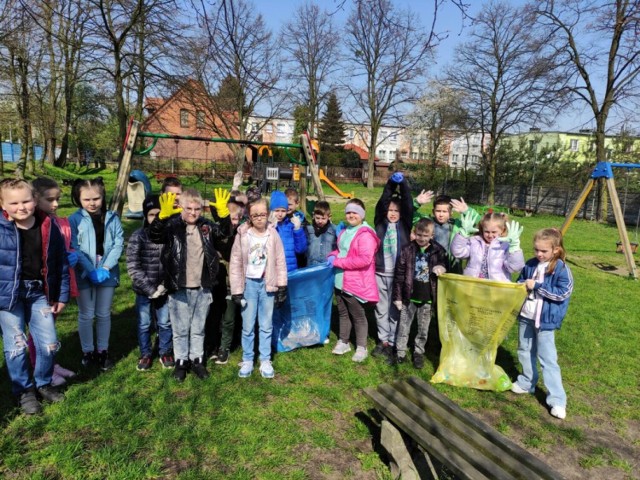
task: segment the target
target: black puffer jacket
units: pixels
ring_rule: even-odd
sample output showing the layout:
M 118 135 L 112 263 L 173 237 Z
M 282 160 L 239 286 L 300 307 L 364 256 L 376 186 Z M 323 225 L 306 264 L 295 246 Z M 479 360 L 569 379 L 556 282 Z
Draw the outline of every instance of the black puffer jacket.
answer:
M 186 224 L 180 215 L 175 215 L 166 219 L 160 220 L 158 216 L 150 226 L 149 235 L 152 242 L 164 245 L 161 258 L 164 269 L 164 285 L 171 292 L 186 287 L 186 265 L 187 261 L 186 248 Z M 214 223 L 201 216 L 196 222 L 197 228 L 203 242 L 204 260 L 201 282 L 202 287 L 212 289 L 216 284 L 216 278 L 219 266 L 219 254 L 217 250 L 224 248 L 227 240 L 232 234 L 231 223 L 228 216 L 219 223 Z
M 126 251 L 126 261 L 128 274 L 132 281 L 133 289 L 135 293 L 149 297 L 155 292 L 157 288 L 164 280 L 164 269 L 161 262 L 162 245 L 156 244 L 151 241 L 149 237 L 149 226 L 145 221 L 145 226 L 135 231 L 129 239 Z
M 415 241 L 413 241 L 402 249 L 400 257 L 396 263 L 393 287 L 393 301 L 402 301 L 405 305 L 409 302 L 412 295 L 416 255 L 420 248 Z M 433 272 L 433 268 L 439 265 L 446 268 L 446 260 L 447 256 L 446 252 L 442 246 L 433 240 L 431 240 L 430 245 L 427 249 L 429 255 L 429 269 L 430 273 L 429 277 L 431 289 L 431 299 L 437 299 L 437 277 Z

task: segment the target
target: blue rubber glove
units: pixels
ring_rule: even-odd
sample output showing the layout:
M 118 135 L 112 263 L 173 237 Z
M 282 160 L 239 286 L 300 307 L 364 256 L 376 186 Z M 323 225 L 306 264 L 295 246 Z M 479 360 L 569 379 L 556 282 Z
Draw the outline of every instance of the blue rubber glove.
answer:
M 67 251 L 66 256 L 67 254 L 67 259 L 69 266 L 73 268 L 77 263 L 79 258 L 77 253 L 74 251 Z
M 333 268 L 336 257 L 335 255 L 330 255 L 332 256 L 327 257 L 326 265 Z
M 404 177 L 403 173 L 399 172 L 395 172 L 393 175 L 392 173 L 391 180 L 394 182 L 399 184 L 400 182 L 401 184 L 404 179 Z
M 100 284 L 102 283 L 109 278 L 109 273 L 106 269 L 102 268 L 97 268 L 89 273 L 89 277 L 92 283 L 96 284 Z
M 342 220 L 335 228 L 336 236 L 337 237 L 339 236 L 342 231 L 346 228 L 345 224 Z

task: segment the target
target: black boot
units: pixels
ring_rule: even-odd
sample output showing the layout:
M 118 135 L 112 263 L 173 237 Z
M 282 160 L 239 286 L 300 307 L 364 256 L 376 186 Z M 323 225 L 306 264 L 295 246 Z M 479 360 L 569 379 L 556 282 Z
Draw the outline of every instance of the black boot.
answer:
M 174 378 L 179 382 L 183 382 L 185 379 L 189 368 L 189 364 L 188 360 L 179 359 L 175 361 L 175 366 L 173 374 Z
M 194 359 L 191 365 L 191 370 L 199 379 L 203 380 L 209 378 L 209 373 L 205 367 L 202 357 L 200 358 Z

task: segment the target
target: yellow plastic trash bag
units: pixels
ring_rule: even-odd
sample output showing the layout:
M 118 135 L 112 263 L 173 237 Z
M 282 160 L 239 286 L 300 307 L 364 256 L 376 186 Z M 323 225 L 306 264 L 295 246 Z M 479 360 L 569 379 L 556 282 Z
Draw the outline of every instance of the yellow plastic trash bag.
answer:
M 504 391 L 511 387 L 511 381 L 503 369 L 495 364 L 498 347 L 515 321 L 527 294 L 524 284 L 517 284 L 480 279 L 454 274 L 444 274 L 439 277 L 438 290 L 438 317 L 439 333 L 442 346 L 439 367 L 430 382 L 435 383 L 442 383 L 485 390 Z

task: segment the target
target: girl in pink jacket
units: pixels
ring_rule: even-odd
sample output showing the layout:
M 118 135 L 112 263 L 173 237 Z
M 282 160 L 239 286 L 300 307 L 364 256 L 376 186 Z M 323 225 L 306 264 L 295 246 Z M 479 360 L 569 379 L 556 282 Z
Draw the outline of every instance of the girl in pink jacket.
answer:
M 338 237 L 338 250 L 333 251 L 328 257 L 327 264 L 336 268 L 335 284 L 337 305 L 339 313 L 339 340 L 331 353 L 338 355 L 343 355 L 351 350 L 349 339 L 353 322 L 356 338 L 356 351 L 351 360 L 362 363 L 367 357 L 367 339 L 368 325 L 363 305 L 368 302 L 378 302 L 379 298 L 375 275 L 375 255 L 380 243 L 375 231 L 364 221 L 365 215 L 365 208 L 363 202 L 358 199 L 351 199 L 345 209 L 347 227 Z
M 493 212 L 485 214 L 480 221 L 478 230 L 475 226 L 478 216 L 475 212 L 469 211 L 461 216 L 461 227 L 451 243 L 451 253 L 457 259 L 468 258 L 468 262 L 463 275 L 492 280 L 510 282 L 512 273 L 521 271 L 524 266 L 524 257 L 520 245 L 520 239 L 523 229 L 516 221 L 509 221 L 506 214 Z

